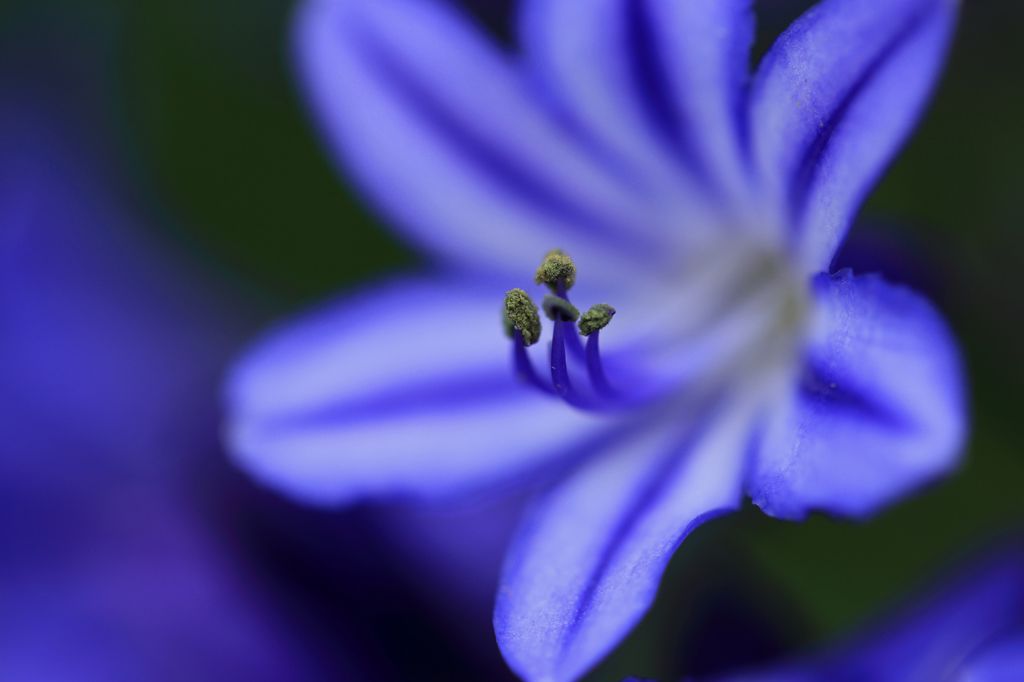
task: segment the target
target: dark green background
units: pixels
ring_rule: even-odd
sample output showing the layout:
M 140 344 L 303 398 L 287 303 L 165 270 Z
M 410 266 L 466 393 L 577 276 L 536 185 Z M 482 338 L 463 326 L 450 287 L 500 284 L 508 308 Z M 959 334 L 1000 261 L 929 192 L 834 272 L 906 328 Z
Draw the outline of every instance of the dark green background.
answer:
M 699 529 L 675 557 L 656 609 L 624 646 L 591 679 L 618 680 L 630 673 L 670 680 L 686 667 L 688 626 L 702 596 L 727 591 L 773 625 L 787 644 L 813 643 L 858 621 L 970 548 L 1024 521 L 1024 426 L 1020 386 L 1024 383 L 1024 290 L 1019 281 L 1024 248 L 1024 56 L 1024 4 L 1017 0 L 968 1 L 947 74 L 921 129 L 868 203 L 865 214 L 900 224 L 899 237 L 939 278 L 935 293 L 963 343 L 971 376 L 974 433 L 964 469 L 955 478 L 861 526 L 814 518 L 802 525 L 773 521 L 752 508 Z M 291 3 L 281 0 L 201 0 L 65 2 L 7 1 L 0 5 L 0 50 L 28 43 L 40 46 L 20 59 L 59 60 L 55 53 L 87 55 L 77 67 L 97 74 L 95 97 L 115 113 L 106 135 L 131 170 L 130 181 L 163 215 L 162 228 L 222 273 L 239 290 L 281 313 L 379 272 L 415 262 L 415 256 L 386 233 L 329 167 L 309 128 L 290 78 L 286 34 Z M 807 3 L 761 2 L 758 53 Z M 501 33 L 501 10 L 481 14 Z

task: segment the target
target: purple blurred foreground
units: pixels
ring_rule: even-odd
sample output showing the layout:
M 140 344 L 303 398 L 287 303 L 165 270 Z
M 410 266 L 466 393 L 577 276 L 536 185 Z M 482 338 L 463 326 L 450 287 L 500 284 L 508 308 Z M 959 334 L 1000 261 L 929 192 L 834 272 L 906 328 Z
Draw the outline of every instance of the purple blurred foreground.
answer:
M 216 456 L 216 385 L 222 363 L 245 329 L 216 291 L 200 284 L 202 275 L 155 243 L 115 186 L 114 179 L 47 104 L 6 87 L 0 94 L 0 309 L 0 433 L 4 450 L 0 465 L 0 677 L 4 680 L 275 680 L 316 678 L 296 640 L 265 596 L 258 596 L 258 578 L 218 542 L 192 496 L 199 469 Z

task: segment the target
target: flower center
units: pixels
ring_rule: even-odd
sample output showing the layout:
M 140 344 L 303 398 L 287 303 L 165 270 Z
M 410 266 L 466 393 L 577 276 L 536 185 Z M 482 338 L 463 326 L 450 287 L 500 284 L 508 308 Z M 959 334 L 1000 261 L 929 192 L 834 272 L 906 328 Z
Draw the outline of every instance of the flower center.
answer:
M 526 292 L 518 288 L 507 292 L 505 300 L 505 315 L 507 330 L 513 338 L 514 364 L 519 378 L 545 392 L 553 393 L 574 406 L 591 409 L 613 406 L 619 398 L 606 378 L 600 356 L 599 343 L 600 330 L 607 326 L 615 312 L 613 307 L 604 303 L 595 305 L 581 316 L 578 309 L 568 300 L 568 290 L 575 284 L 576 272 L 575 266 L 567 254 L 560 250 L 553 250 L 546 255 L 535 276 L 535 283 L 547 285 L 553 294 L 544 297 L 542 305 L 546 317 L 554 323 L 550 353 L 551 375 L 550 384 L 540 378 L 526 353 L 526 346 L 531 345 L 539 339 L 541 326 L 538 308 Z M 567 346 L 571 355 L 585 363 L 589 385 L 585 389 L 575 387 L 570 379 L 566 354 Z M 576 322 L 579 322 L 579 335 L 588 337 L 585 349 L 577 334 Z
M 567 295 L 576 278 L 576 267 L 564 251 L 550 251 L 537 271 L 535 282 L 547 285 L 553 294 L 545 296 L 541 307 L 553 326 L 550 348 L 550 382 L 535 371 L 526 349 L 540 339 L 541 329 L 539 310 L 525 290 L 513 289 L 505 295 L 505 320 L 508 333 L 513 339 L 513 360 L 516 374 L 521 380 L 576 407 L 593 410 L 622 409 L 684 393 L 709 395 L 739 383 L 756 384 L 793 364 L 809 313 L 807 285 L 785 258 L 763 249 L 749 248 L 727 243 L 689 259 L 677 276 L 658 276 L 650 288 L 657 290 L 637 305 L 646 309 L 630 322 L 628 352 L 616 354 L 626 358 L 611 369 L 629 365 L 628 378 L 615 371 L 609 381 L 600 349 L 600 333 L 616 313 L 614 307 L 600 302 L 581 315 Z M 578 371 L 570 378 L 570 362 Z

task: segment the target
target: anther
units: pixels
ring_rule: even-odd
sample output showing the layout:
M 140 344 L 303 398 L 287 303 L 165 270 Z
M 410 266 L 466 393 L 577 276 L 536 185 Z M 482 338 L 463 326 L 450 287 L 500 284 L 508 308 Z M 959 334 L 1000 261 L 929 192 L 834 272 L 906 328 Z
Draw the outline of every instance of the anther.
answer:
M 527 293 L 521 289 L 517 288 L 507 291 L 504 302 L 506 318 L 510 321 L 514 330 L 520 330 L 524 345 L 529 346 L 536 342 L 540 338 L 541 325 L 537 307 Z
M 580 316 L 579 310 L 566 299 L 556 296 L 546 295 L 542 304 L 546 315 L 550 320 L 558 322 L 575 322 Z
M 587 336 L 586 357 L 587 367 L 591 382 L 595 390 L 607 397 L 613 396 L 614 392 L 607 380 L 600 357 L 599 342 L 600 330 L 607 326 L 615 312 L 614 308 L 607 304 L 598 304 L 593 306 L 581 316 L 579 323 L 580 335 Z
M 501 305 L 500 315 L 505 333 L 508 338 L 515 338 L 516 329 L 514 324 L 507 314 L 504 303 Z
M 567 254 L 560 250 L 553 250 L 546 255 L 535 277 L 536 282 L 546 284 L 554 295 L 546 295 L 542 303 L 545 314 L 554 324 L 550 350 L 551 384 L 541 380 L 534 370 L 525 347 L 538 341 L 541 330 L 538 308 L 526 292 L 518 288 L 507 291 L 504 303 L 504 314 L 506 330 L 513 339 L 513 357 L 517 375 L 521 380 L 546 392 L 556 394 L 572 405 L 587 409 L 604 409 L 614 404 L 619 395 L 609 387 L 605 378 L 599 355 L 598 342 L 599 330 L 607 326 L 616 310 L 605 303 L 594 306 L 581 317 L 580 312 L 568 299 L 567 290 L 573 286 L 576 276 L 576 268 Z M 592 390 L 577 391 L 570 380 L 566 356 L 567 346 L 571 355 L 586 365 L 590 379 L 589 383 Z M 580 335 L 589 337 L 585 348 L 575 331 L 578 320 Z
M 579 333 L 583 336 L 587 336 L 602 329 L 607 326 L 616 312 L 612 306 L 603 303 L 594 305 L 585 313 L 579 318 Z
M 568 254 L 560 249 L 555 249 L 548 252 L 535 275 L 535 282 L 538 284 L 545 283 L 552 292 L 564 296 L 564 291 L 560 292 L 558 285 L 560 279 L 565 290 L 571 289 L 575 282 L 576 274 L 576 268 Z

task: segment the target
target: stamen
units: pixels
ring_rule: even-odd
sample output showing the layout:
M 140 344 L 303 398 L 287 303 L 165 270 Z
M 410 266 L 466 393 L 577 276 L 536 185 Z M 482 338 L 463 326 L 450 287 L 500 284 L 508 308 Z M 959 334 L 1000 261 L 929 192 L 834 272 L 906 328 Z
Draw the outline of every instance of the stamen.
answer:
M 579 310 L 563 297 L 547 295 L 543 301 L 543 308 L 548 318 L 554 321 L 554 327 L 551 351 L 551 364 L 552 380 L 555 392 L 568 401 L 573 402 L 574 395 L 568 374 L 565 347 L 565 326 L 573 324 L 579 317 Z M 563 280 L 559 279 L 559 285 Z
M 514 288 L 506 293 L 504 304 L 507 319 L 512 323 L 514 329 L 520 331 L 523 344 L 527 346 L 531 345 L 539 339 L 541 329 L 541 325 L 537 307 L 526 292 L 518 288 Z
M 568 254 L 560 249 L 555 249 L 547 253 L 535 276 L 535 282 L 538 284 L 545 283 L 551 291 L 565 299 L 565 290 L 572 288 L 575 282 L 576 268 Z M 561 281 L 564 282 L 564 288 L 560 290 L 557 284 Z
M 554 327 L 551 350 L 551 373 L 554 392 L 571 404 L 580 407 L 594 407 L 593 403 L 580 395 L 574 390 L 569 378 L 566 359 L 566 328 L 574 330 L 574 323 L 579 317 L 579 311 L 573 305 L 563 298 L 549 295 L 545 297 L 543 304 L 544 310 L 548 317 L 554 321 Z M 569 338 L 577 338 L 570 331 Z
M 579 333 L 583 336 L 587 336 L 602 329 L 609 324 L 616 311 L 612 306 L 603 303 L 594 305 L 585 313 L 581 317 L 579 321 Z
M 513 339 L 515 338 L 515 325 L 509 317 L 506 311 L 504 303 L 502 305 L 500 314 L 506 336 Z
M 517 377 L 522 381 L 530 384 L 546 393 L 550 394 L 554 392 L 551 387 L 541 381 L 535 371 L 526 351 L 526 345 L 523 341 L 522 332 L 518 329 L 514 329 L 514 361 Z
M 583 345 L 575 334 L 566 334 L 566 342 L 571 353 L 578 359 L 583 360 L 585 356 Z M 565 279 L 558 279 L 556 282 L 556 293 L 558 297 L 567 301 L 569 300 L 566 290 Z
M 506 329 L 514 339 L 514 360 L 517 377 L 547 393 L 555 393 L 574 406 L 591 409 L 607 409 L 614 405 L 606 399 L 616 397 L 605 377 L 599 355 L 598 330 L 607 325 L 615 311 L 610 305 L 602 304 L 593 307 L 581 318 L 579 310 L 568 300 L 567 291 L 574 284 L 576 271 L 571 259 L 560 249 L 548 253 L 536 274 L 536 283 L 545 283 L 555 295 L 546 295 L 541 305 L 547 317 L 555 323 L 550 351 L 552 388 L 538 378 L 525 348 L 538 340 L 541 329 L 537 307 L 527 293 L 518 288 L 507 291 L 505 299 L 505 313 Z M 566 355 L 566 345 L 580 362 L 585 361 L 593 390 L 598 394 L 588 391 L 583 394 L 577 392 L 570 381 Z M 580 335 L 590 336 L 585 349 L 575 330 L 576 320 L 580 321 Z
M 567 370 L 564 339 L 564 323 L 555 321 L 551 352 L 551 366 L 552 380 L 555 392 L 562 397 L 568 399 L 572 389 Z
M 597 391 L 607 396 L 616 393 L 609 384 L 603 369 L 603 365 L 600 358 L 599 343 L 599 331 L 595 331 L 588 338 L 586 349 L 586 357 L 588 373 L 592 384 Z
M 599 344 L 600 330 L 607 326 L 615 312 L 614 308 L 607 304 L 597 304 L 581 316 L 579 323 L 580 335 L 588 337 L 586 355 L 588 373 L 595 390 L 605 395 L 610 395 L 615 393 L 608 383 L 600 357 Z
M 579 310 L 564 298 L 550 295 L 546 295 L 542 304 L 547 317 L 552 321 L 575 322 L 580 316 Z

